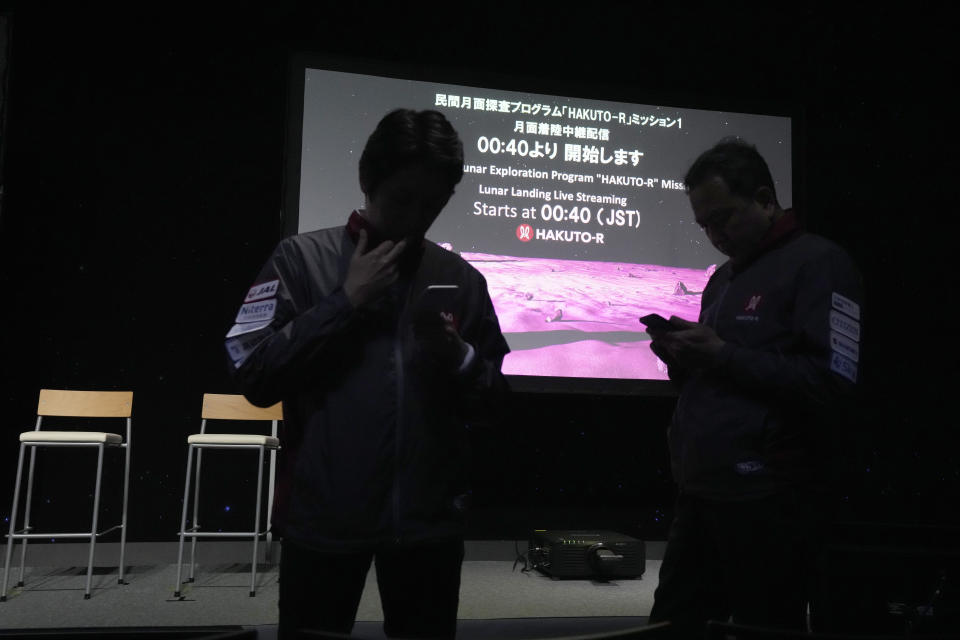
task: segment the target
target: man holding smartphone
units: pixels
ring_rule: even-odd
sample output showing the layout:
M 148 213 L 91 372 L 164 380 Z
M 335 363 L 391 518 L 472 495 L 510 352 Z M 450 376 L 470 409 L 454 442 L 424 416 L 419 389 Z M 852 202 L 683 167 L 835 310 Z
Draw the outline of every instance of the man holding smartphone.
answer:
M 463 546 L 466 422 L 477 409 L 506 388 L 499 368 L 507 351 L 483 276 L 462 258 L 423 238 L 463 176 L 463 149 L 457 133 L 441 113 L 399 109 L 385 115 L 369 139 L 359 161 L 359 176 L 366 207 L 351 214 L 345 226 L 290 236 L 279 244 L 251 289 L 226 342 L 237 381 L 246 398 L 261 407 L 283 400 L 284 424 L 273 525 L 283 540 L 280 574 L 280 638 L 289 638 L 304 628 L 350 633 L 371 562 L 375 562 L 387 636 L 451 638 L 455 635 Z
M 681 389 L 668 434 L 672 467 L 679 492 L 650 622 L 670 620 L 678 638 L 703 637 L 705 621 L 712 619 L 805 631 L 813 565 L 825 523 L 830 457 L 836 411 L 855 391 L 859 375 L 862 286 L 859 272 L 844 251 L 826 239 L 802 231 L 793 211 L 780 208 L 768 166 L 755 148 L 741 140 L 726 139 L 701 155 L 687 172 L 685 184 L 696 220 L 712 243 L 730 259 L 714 272 L 703 294 L 699 323 L 672 317 L 668 327 L 648 327 L 653 351 L 668 365 L 670 377 Z

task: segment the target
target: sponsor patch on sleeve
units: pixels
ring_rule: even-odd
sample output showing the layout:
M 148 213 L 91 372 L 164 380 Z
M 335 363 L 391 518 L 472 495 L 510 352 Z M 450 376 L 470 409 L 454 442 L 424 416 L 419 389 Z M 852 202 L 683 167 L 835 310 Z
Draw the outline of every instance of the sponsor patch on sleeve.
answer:
M 240 367 L 249 356 L 266 336 L 265 332 L 256 332 L 252 333 L 248 333 L 229 338 L 225 341 L 225 346 L 236 368 Z
M 235 320 L 236 323 L 256 323 L 272 320 L 276 311 L 277 301 L 275 297 L 271 299 L 247 303 L 241 306 Z
M 830 331 L 830 346 L 833 351 L 841 354 L 849 358 L 855 362 L 859 361 L 859 343 L 835 331 Z
M 836 352 L 831 353 L 830 367 L 832 371 L 842 376 L 855 383 L 857 380 L 857 363 L 850 359 Z
M 754 460 L 735 463 L 735 468 L 738 474 L 743 475 L 748 475 L 760 473 L 765 470 L 765 465 L 762 461 Z
M 832 302 L 833 308 L 847 315 L 856 320 L 860 320 L 860 305 L 852 300 L 838 293 L 834 292 L 832 294 Z
M 859 342 L 860 338 L 860 323 L 846 315 L 835 310 L 831 310 L 829 318 L 830 328 L 835 331 L 855 341 Z
M 236 324 L 230 329 L 226 335 L 227 339 L 261 330 L 269 326 L 270 322 L 268 319 L 268 321 L 240 324 Z
M 254 285 L 248 292 L 244 300 L 244 303 L 251 302 L 268 298 L 275 297 L 279 288 L 279 278 L 271 281 Z

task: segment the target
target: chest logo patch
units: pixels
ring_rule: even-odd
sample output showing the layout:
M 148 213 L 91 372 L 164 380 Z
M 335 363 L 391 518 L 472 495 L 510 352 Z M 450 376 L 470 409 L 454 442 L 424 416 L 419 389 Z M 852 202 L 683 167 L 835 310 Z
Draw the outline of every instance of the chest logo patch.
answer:
M 762 295 L 755 295 L 751 296 L 745 307 L 744 311 L 756 311 L 762 299 Z

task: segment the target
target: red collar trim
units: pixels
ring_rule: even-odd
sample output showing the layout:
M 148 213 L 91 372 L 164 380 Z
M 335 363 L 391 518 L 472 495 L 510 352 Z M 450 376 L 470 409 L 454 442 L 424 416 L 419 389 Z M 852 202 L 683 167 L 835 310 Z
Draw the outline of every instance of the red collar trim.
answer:
M 368 247 L 376 247 L 385 239 L 379 231 L 365 218 L 355 209 L 350 215 L 347 222 L 346 229 L 352 240 L 356 245 L 359 239 L 359 233 L 361 229 L 366 231 L 367 235 L 367 243 Z
M 346 226 L 346 230 L 355 246 L 358 242 L 360 229 L 366 230 L 367 235 L 367 243 L 368 251 L 388 239 L 369 221 L 355 210 L 349 216 Z M 400 258 L 399 265 L 401 273 L 410 273 L 416 270 L 420 262 L 424 250 L 422 245 L 414 247 L 408 246 Z
M 764 251 L 776 244 L 781 240 L 801 229 L 793 208 L 785 210 L 783 217 L 782 216 L 772 224 L 762 239 L 758 248 L 760 252 Z

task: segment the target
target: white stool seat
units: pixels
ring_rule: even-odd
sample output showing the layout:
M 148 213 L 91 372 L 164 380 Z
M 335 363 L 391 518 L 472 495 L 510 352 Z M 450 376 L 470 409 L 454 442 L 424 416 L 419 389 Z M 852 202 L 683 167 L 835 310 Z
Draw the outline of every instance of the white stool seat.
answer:
M 121 435 L 104 432 L 64 431 L 28 431 L 20 433 L 19 442 L 24 443 L 95 443 L 120 444 L 124 441 Z
M 264 446 L 268 448 L 275 449 L 279 447 L 279 439 L 275 437 L 270 436 L 247 434 L 241 434 L 205 433 L 203 434 L 193 434 L 188 437 L 188 444 L 231 445 L 253 445 Z

